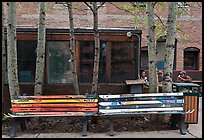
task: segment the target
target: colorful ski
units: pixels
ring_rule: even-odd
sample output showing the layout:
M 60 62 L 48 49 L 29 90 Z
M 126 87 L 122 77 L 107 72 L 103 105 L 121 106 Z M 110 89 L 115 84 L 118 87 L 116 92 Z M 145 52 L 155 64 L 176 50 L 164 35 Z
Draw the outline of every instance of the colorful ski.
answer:
M 99 105 L 104 106 L 119 105 L 129 105 L 133 104 L 131 105 L 136 104 L 134 105 L 141 104 L 155 104 L 170 103 L 184 103 L 184 100 L 182 99 L 178 100 L 161 100 L 157 101 L 159 100 L 151 101 L 126 101 L 112 102 L 99 102 Z
M 182 107 L 185 105 L 183 104 L 174 103 L 170 103 L 168 104 L 145 104 L 133 105 L 129 105 L 117 106 L 119 105 L 111 106 L 100 106 L 99 109 L 129 109 L 144 108 L 159 108 L 164 107 L 162 108 L 169 107 Z
M 100 102 L 108 102 L 115 101 L 113 102 L 122 101 L 143 101 L 158 100 L 176 100 L 180 98 L 170 97 L 146 97 L 148 98 L 142 97 L 133 97 L 131 98 L 102 98 L 101 97 Z
M 53 99 L 50 100 L 46 99 L 48 100 L 43 99 L 35 100 L 24 99 L 21 99 L 17 100 L 11 100 L 12 103 L 53 103 L 57 102 L 55 103 L 60 102 L 98 102 L 98 99 L 61 99 L 51 100 Z
M 99 102 L 99 105 L 104 106 L 119 105 L 124 105 L 139 104 L 154 104 L 163 103 L 160 101 L 121 101 L 117 102 Z
M 28 112 L 24 113 L 15 113 L 9 116 L 14 117 L 26 117 L 41 116 L 85 116 L 94 115 L 97 113 L 95 112 Z
M 182 111 L 185 109 L 182 107 L 173 107 L 169 108 L 153 108 L 139 109 L 99 109 L 99 112 L 102 113 L 110 113 L 125 112 L 133 112 L 148 111 L 153 111 L 151 112 L 156 111 Z
M 44 95 L 46 96 L 16 96 L 15 99 L 65 99 L 70 98 L 70 99 L 74 98 L 72 99 L 81 98 L 88 98 L 86 97 L 91 98 L 96 98 L 96 96 L 94 95 L 46 95 L 48 96 Z
M 153 96 L 151 97 L 164 96 L 183 96 L 183 92 L 178 92 L 180 93 L 154 93 L 140 94 L 126 94 L 112 95 L 99 95 L 99 98 L 121 98 L 136 97 L 148 97 Z
M 106 113 L 102 113 L 99 115 L 121 115 L 119 114 L 128 115 L 143 114 L 185 114 L 185 111 L 141 111 L 139 112 L 120 112 L 114 113 L 110 112 Z
M 16 112 L 39 112 L 46 111 L 44 112 L 55 111 L 72 111 L 77 112 L 75 111 L 82 112 L 94 112 L 98 111 L 98 108 L 11 108 L 11 111 Z
M 95 107 L 99 105 L 96 103 L 73 103 L 59 104 L 39 104 L 35 103 L 37 104 L 12 104 L 12 107 Z

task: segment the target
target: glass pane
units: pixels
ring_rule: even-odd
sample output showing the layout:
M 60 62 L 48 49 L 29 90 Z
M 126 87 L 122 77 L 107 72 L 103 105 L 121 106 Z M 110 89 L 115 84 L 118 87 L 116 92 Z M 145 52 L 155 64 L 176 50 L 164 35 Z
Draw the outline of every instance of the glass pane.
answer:
M 94 54 L 94 41 L 81 41 L 79 42 L 80 46 L 80 62 L 79 60 L 80 67 L 79 78 L 79 82 L 84 83 L 91 83 L 92 81 L 93 66 Z
M 100 46 L 101 44 L 100 51 L 100 55 L 99 70 L 99 83 L 104 83 L 109 81 L 107 81 L 106 68 L 106 61 L 107 47 L 106 42 L 101 41 Z
M 146 51 L 141 51 L 141 69 L 148 69 L 148 52 Z
M 72 83 L 73 81 L 72 74 L 70 66 L 70 58 L 71 60 L 69 49 L 69 42 L 67 41 L 48 41 L 48 45 L 49 61 L 48 59 L 49 71 L 48 82 L 51 83 Z
M 37 45 L 37 41 L 24 41 L 18 40 L 17 43 L 17 54 L 18 70 L 19 82 L 34 82 L 36 63 L 36 52 L 35 52 Z
M 130 42 L 112 42 L 111 55 L 111 82 L 120 82 L 124 83 L 126 79 L 127 80 L 131 80 L 136 78 L 136 74 L 135 70 L 136 66 L 135 59 L 135 53 L 136 55 L 134 44 Z
M 79 74 L 79 82 L 82 83 L 92 83 L 93 74 L 94 62 L 94 48 L 95 46 L 94 41 L 81 41 L 79 42 L 80 46 L 80 58 L 79 63 L 80 67 Z M 105 70 L 106 64 L 106 43 L 101 41 L 100 54 L 99 71 L 99 82 L 106 82 L 106 68 Z
M 198 70 L 198 52 L 192 51 L 193 52 L 189 51 L 185 51 L 184 54 L 184 69 L 187 70 Z

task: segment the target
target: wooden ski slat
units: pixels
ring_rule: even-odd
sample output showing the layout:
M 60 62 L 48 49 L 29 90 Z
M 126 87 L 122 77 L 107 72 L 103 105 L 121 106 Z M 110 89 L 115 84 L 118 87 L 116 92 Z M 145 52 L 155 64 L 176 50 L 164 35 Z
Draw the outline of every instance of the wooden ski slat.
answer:
M 92 95 L 93 96 L 89 95 L 50 95 L 46 96 L 18 96 L 14 98 L 17 99 L 66 99 L 66 98 L 70 99 L 68 98 L 72 99 L 73 97 L 73 99 L 80 98 L 88 98 L 86 97 L 92 98 L 96 98 L 96 96 Z
M 98 111 L 98 108 L 11 108 L 11 111 L 16 112 L 39 112 L 46 111 L 44 112 L 51 111 L 64 111 L 79 112 L 94 112 Z
M 115 112 L 111 113 L 113 112 L 103 113 L 99 115 L 128 115 L 143 114 L 185 114 L 185 112 L 181 111 L 183 112 L 179 111 L 142 111 L 138 112 L 121 112 L 113 113 Z
M 11 100 L 12 103 L 50 103 L 65 102 L 98 102 L 98 99 L 54 99 L 56 100 L 52 99 L 54 100 L 50 99 L 52 100 L 38 99 L 34 100 L 24 99 L 21 99 L 17 100 Z
M 124 98 L 102 98 L 101 97 L 100 102 L 104 102 L 119 101 L 144 101 L 159 100 L 176 100 L 181 99 L 179 97 L 175 98 L 176 97 L 146 97 L 148 98 L 144 97 L 134 97 L 126 98 L 122 97 Z
M 136 104 L 155 104 L 170 103 L 184 103 L 184 100 L 182 99 L 180 100 L 162 100 L 164 101 L 161 100 L 157 101 L 159 100 L 151 101 L 126 101 L 112 102 L 99 102 L 99 105 L 104 106 L 119 105 L 128 105 L 133 104 L 131 105 Z
M 183 92 L 179 92 L 177 93 L 154 93 L 140 94 L 127 94 L 113 95 L 99 95 L 99 98 L 121 98 L 136 97 L 148 97 L 153 96 L 151 97 L 163 96 L 161 97 L 166 96 L 183 96 Z
M 148 111 L 183 111 L 183 107 L 173 107 L 169 108 L 152 108 L 138 109 L 100 109 L 99 112 L 102 113 L 110 113 L 125 112 L 133 112 Z
M 120 105 L 106 106 L 100 106 L 99 109 L 126 109 L 130 108 L 128 109 L 144 108 L 159 108 L 163 107 L 161 108 L 174 107 L 182 107 L 185 105 L 181 103 L 182 104 L 178 103 L 180 104 L 176 103 L 169 103 L 167 104 L 145 104 L 131 105 Z
M 10 116 L 13 117 L 29 117 L 44 116 L 84 116 L 93 115 L 97 113 L 95 112 L 28 112 L 24 113 L 15 113 Z
M 34 104 L 22 104 L 24 103 L 20 104 L 21 103 L 17 104 L 12 104 L 12 107 L 95 107 L 99 104 L 95 103 L 69 103 L 63 104 L 65 103 L 61 104 L 36 104 L 38 103 Z

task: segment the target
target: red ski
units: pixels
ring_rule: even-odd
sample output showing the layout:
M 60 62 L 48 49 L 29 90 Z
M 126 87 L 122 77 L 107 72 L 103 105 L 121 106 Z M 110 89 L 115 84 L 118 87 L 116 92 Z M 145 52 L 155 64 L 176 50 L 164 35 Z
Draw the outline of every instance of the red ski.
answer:
M 93 112 L 98 111 L 98 108 L 11 108 L 11 111 L 16 112 L 39 112 L 48 111 L 46 112 L 53 111 L 70 111 L 77 112 L 75 111 L 82 112 Z

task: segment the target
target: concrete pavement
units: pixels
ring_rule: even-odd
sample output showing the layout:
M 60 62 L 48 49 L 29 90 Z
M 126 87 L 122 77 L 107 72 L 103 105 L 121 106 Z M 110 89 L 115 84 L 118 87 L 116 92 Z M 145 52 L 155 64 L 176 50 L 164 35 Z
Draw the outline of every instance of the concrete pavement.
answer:
M 22 134 L 17 133 L 17 137 L 15 138 L 202 138 L 202 97 L 200 97 L 199 105 L 199 109 L 198 124 L 190 124 L 189 127 L 189 133 L 188 131 L 186 135 L 181 135 L 179 131 L 179 130 L 158 131 L 140 132 L 114 132 L 115 135 L 113 136 L 109 136 L 108 133 L 94 133 L 88 132 L 86 137 L 81 136 L 81 133 L 48 133 L 30 134 Z M 2 138 L 10 138 L 10 137 L 6 135 L 2 135 Z

